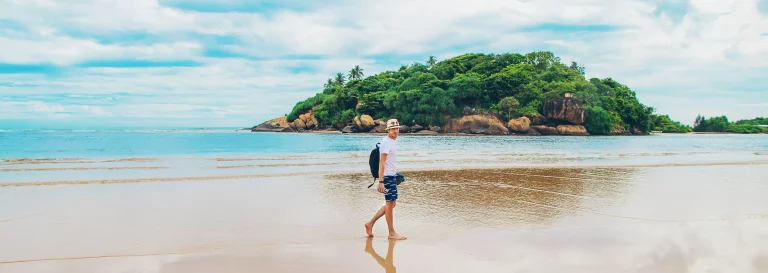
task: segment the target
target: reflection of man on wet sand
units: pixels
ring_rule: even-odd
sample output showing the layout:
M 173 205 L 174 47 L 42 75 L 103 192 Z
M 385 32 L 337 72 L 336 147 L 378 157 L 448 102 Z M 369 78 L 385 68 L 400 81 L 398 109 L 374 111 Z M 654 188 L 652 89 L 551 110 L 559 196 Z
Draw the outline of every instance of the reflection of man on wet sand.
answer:
M 397 240 L 388 240 L 389 244 L 387 254 L 385 259 L 376 253 L 372 246 L 372 238 L 368 236 L 366 243 L 365 252 L 370 254 L 382 267 L 384 267 L 386 273 L 392 273 L 396 272 L 396 268 L 393 263 L 393 255 L 394 245 Z

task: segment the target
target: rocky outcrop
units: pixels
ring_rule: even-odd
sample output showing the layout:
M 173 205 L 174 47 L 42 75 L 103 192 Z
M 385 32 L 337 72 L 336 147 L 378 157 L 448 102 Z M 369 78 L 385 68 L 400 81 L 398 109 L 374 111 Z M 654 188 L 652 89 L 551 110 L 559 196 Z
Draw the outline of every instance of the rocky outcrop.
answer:
M 349 125 L 345 127 L 340 131 L 343 133 L 354 133 L 358 132 L 358 128 L 354 125 Z
M 560 135 L 582 136 L 588 136 L 590 135 L 587 131 L 585 127 L 580 125 L 561 125 L 557 126 L 557 131 L 559 131 Z
M 369 131 L 371 133 L 386 133 L 386 126 L 384 125 L 378 125 Z
M 409 132 L 412 133 L 417 133 L 425 128 L 423 128 L 423 127 L 417 124 L 412 126 L 411 125 Z
M 439 126 L 429 126 L 429 129 L 428 130 L 435 132 L 442 132 L 442 128 Z
M 494 116 L 478 115 L 470 115 L 459 118 L 455 118 L 449 119 L 444 129 L 444 132 L 449 133 L 464 133 L 475 134 L 498 135 L 508 135 L 509 131 L 503 123 Z
M 296 131 L 300 131 L 317 129 L 319 126 L 318 120 L 315 117 L 311 109 L 309 112 L 300 115 L 297 119 L 292 122 L 292 128 Z
M 507 127 L 508 127 L 510 131 L 517 133 L 526 133 L 529 131 L 531 122 L 527 117 L 521 117 L 516 119 L 512 119 L 507 123 Z
M 291 123 L 287 122 L 287 117 L 283 116 L 265 122 L 251 128 L 251 132 L 290 132 L 294 131 Z
M 532 128 L 528 128 L 530 129 L 525 133 L 525 135 L 530 136 L 540 136 L 541 134 L 539 132 Z
M 545 117 L 541 115 L 539 115 L 532 117 L 530 120 L 530 125 L 543 125 L 549 122 L 546 117 Z
M 630 135 L 632 134 L 626 129 L 620 126 L 615 126 L 611 132 L 610 134 L 613 135 L 619 135 L 623 136 Z
M 544 125 L 536 125 L 530 127 L 533 129 L 541 135 L 558 135 L 560 134 L 559 130 L 555 127 L 548 126 Z
M 362 131 L 369 131 L 374 128 L 376 124 L 370 115 L 363 115 L 361 116 L 355 116 L 354 121 L 355 125 Z
M 438 132 L 430 130 L 422 130 L 417 133 L 414 134 L 421 135 L 435 135 L 439 134 Z
M 579 125 L 583 124 L 585 117 L 585 110 L 584 106 L 580 101 L 570 98 L 560 98 L 558 99 L 549 99 L 544 105 L 544 116 L 550 121 L 554 121 L 567 122 L 574 125 Z

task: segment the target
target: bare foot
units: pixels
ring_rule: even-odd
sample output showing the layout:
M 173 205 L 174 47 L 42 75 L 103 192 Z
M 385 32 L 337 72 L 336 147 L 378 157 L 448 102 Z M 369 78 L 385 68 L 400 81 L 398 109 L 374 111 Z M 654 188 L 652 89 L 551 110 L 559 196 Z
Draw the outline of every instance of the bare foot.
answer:
M 404 236 L 402 236 L 396 233 L 389 235 L 389 239 L 398 240 L 403 240 L 408 239 Z
M 366 232 L 367 233 L 369 237 L 373 237 L 372 229 L 372 225 L 369 224 L 371 223 L 367 223 L 363 226 L 365 226 Z

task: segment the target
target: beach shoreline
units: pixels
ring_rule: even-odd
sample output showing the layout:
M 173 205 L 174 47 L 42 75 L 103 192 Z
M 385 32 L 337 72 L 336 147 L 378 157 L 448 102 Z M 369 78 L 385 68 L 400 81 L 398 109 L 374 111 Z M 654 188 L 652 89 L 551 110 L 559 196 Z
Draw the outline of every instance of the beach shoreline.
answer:
M 371 175 L 363 171 L 333 172 L 255 177 L 208 177 L 190 178 L 176 170 L 177 183 L 115 183 L 39 184 L 35 187 L 0 187 L 0 242 L 0 272 L 41 273 L 68 271 L 90 273 L 109 268 L 116 271 L 143 272 L 201 272 L 227 268 L 231 272 L 267 271 L 272 272 L 365 272 L 398 269 L 402 272 L 507 272 L 511 269 L 553 272 L 571 271 L 620 272 L 644 268 L 650 272 L 666 272 L 670 265 L 697 264 L 697 268 L 724 271 L 753 272 L 768 269 L 763 262 L 768 251 L 768 239 L 761 235 L 768 226 L 768 208 L 762 197 L 768 187 L 757 175 L 768 162 L 734 162 L 727 164 L 694 164 L 683 166 L 518 166 L 503 168 L 460 167 L 437 169 L 402 169 L 407 179 L 401 185 L 396 217 L 398 230 L 410 239 L 397 242 L 385 239 L 386 225 L 382 219 L 374 228 L 374 238 L 366 237 L 362 227 L 384 200 L 369 185 Z M 670 253 L 670 246 L 685 254 L 711 250 L 707 256 Z

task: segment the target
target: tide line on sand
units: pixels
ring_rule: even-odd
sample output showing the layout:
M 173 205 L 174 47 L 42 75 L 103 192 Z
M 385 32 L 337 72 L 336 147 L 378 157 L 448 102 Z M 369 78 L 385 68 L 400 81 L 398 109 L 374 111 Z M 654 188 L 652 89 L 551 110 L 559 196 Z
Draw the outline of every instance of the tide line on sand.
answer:
M 55 186 L 56 185 L 77 185 L 100 184 L 138 183 L 159 182 L 172 182 L 195 181 L 218 180 L 249 179 L 284 177 L 309 176 L 335 175 L 342 174 L 363 174 L 369 172 L 352 170 L 348 171 L 336 170 L 335 171 L 315 172 L 305 172 L 258 174 L 228 175 L 216 176 L 192 176 L 170 177 L 146 178 L 105 179 L 87 180 L 75 180 L 32 182 L 16 182 L 0 183 L 0 188 L 5 187 Z M 711 166 L 742 165 L 768 165 L 768 161 L 754 161 L 750 162 L 726 162 L 694 163 L 684 163 L 676 164 L 672 163 L 656 164 L 606 165 L 563 165 L 559 166 L 551 165 L 488 166 L 454 167 L 430 167 L 429 169 L 419 168 L 402 168 L 402 172 L 411 171 L 444 171 L 467 170 L 497 170 L 499 171 L 517 169 L 597 169 L 628 168 L 643 168 L 676 167 Z

